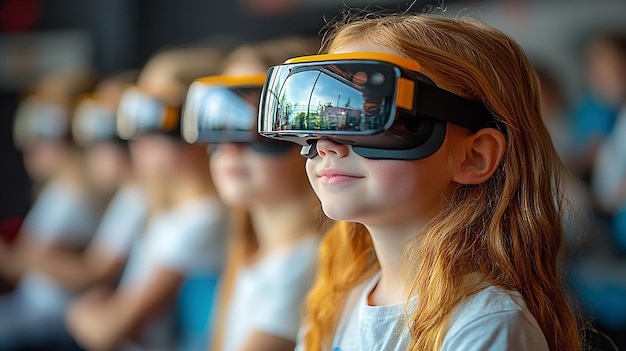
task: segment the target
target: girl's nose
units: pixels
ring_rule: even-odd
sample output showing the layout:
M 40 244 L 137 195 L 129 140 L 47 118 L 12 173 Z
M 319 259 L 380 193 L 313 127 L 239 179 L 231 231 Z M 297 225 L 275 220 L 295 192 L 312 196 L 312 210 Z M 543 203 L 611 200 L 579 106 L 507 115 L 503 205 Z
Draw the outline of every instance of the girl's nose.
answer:
M 328 154 L 333 154 L 338 157 L 346 157 L 349 153 L 349 145 L 340 144 L 330 140 L 322 139 L 316 142 L 316 146 L 318 154 L 322 157 L 324 157 Z

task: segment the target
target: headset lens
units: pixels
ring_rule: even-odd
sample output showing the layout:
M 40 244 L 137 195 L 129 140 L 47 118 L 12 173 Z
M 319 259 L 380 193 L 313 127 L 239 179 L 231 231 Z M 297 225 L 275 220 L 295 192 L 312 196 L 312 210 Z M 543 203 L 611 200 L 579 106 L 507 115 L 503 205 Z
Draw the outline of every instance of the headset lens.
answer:
M 259 129 L 264 135 L 284 138 L 297 137 L 291 140 L 301 143 L 300 138 L 314 139 L 330 135 L 341 140 L 341 135 L 353 137 L 382 133 L 392 125 L 395 111 L 394 101 L 396 82 L 399 71 L 393 65 L 381 63 L 331 63 L 322 64 L 298 64 L 277 66 L 271 69 L 262 100 Z
M 234 88 L 219 86 L 209 86 L 194 82 L 190 88 L 185 105 L 183 116 L 183 137 L 189 142 L 211 143 L 218 142 L 250 142 L 257 138 L 255 128 L 257 117 L 257 108 L 261 91 L 260 87 Z

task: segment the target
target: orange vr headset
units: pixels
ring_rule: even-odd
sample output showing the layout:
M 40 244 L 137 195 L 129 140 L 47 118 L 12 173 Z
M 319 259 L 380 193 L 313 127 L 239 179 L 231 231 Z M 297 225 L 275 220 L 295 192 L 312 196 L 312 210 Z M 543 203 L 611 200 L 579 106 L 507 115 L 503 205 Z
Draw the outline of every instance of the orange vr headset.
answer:
M 259 75 L 231 76 L 213 76 L 201 78 L 192 83 L 188 91 L 182 114 L 182 136 L 188 143 L 244 143 L 256 151 L 264 153 L 281 153 L 293 148 L 294 144 L 261 137 L 257 131 L 257 124 L 258 106 L 262 88 L 266 78 L 265 74 Z
M 261 135 L 275 139 L 293 142 L 302 146 L 301 155 L 310 158 L 317 156 L 315 144 L 318 139 L 326 139 L 351 146 L 355 154 L 372 159 L 418 160 L 429 156 L 439 149 L 445 138 L 447 123 L 452 123 L 474 131 L 488 127 L 499 127 L 499 123 L 482 102 L 469 100 L 436 86 L 433 81 L 422 73 L 419 63 L 403 57 L 382 53 L 359 52 L 354 53 L 317 55 L 300 57 L 288 60 L 283 64 L 270 68 L 261 97 L 258 130 Z

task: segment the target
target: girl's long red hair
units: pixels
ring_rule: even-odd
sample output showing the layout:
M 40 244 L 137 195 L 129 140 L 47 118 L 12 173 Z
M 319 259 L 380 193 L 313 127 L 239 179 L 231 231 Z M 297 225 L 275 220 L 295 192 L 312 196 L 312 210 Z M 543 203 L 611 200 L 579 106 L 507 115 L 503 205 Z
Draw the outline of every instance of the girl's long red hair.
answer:
M 515 42 L 499 31 L 472 20 L 454 20 L 425 15 L 404 14 L 377 18 L 362 18 L 338 25 L 326 38 L 324 51 L 332 51 L 356 41 L 382 45 L 418 62 L 431 78 L 456 94 L 483 102 L 505 127 L 507 146 L 502 163 L 492 178 L 484 184 L 469 186 L 459 185 L 452 198 L 447 200 L 445 208 L 405 249 L 402 277 L 412 293 L 419 296 L 417 307 L 413 310 L 407 326 L 413 339 L 409 350 L 438 350 L 442 344 L 449 316 L 456 305 L 488 284 L 519 292 L 541 328 L 552 351 L 574 351 L 582 349 L 577 321 L 559 285 L 556 260 L 563 233 L 560 211 L 559 173 L 562 167 L 540 115 L 538 89 L 530 66 L 521 48 Z M 305 347 L 307 351 L 328 350 L 348 292 L 379 268 L 369 235 L 365 227 L 359 224 L 338 222 L 327 235 L 321 246 L 318 278 L 306 301 L 307 328 Z M 469 284 L 461 278 L 470 272 L 479 272 L 484 278 L 483 283 Z

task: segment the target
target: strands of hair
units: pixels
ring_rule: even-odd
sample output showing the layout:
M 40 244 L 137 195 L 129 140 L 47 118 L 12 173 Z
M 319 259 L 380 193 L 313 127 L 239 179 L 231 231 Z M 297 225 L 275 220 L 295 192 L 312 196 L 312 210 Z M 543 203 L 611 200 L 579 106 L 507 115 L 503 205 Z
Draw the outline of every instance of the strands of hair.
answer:
M 403 10 L 399 1 L 396 9 L 392 9 L 388 6 L 384 7 L 380 6 L 375 6 L 375 1 L 371 2 L 364 7 L 351 7 L 344 1 L 343 3 L 344 9 L 337 15 L 332 18 L 324 17 L 323 18 L 325 24 L 317 34 L 322 34 L 327 33 L 357 19 L 362 20 L 376 18 L 393 15 L 404 15 L 412 13 L 419 13 L 432 15 L 443 14 L 447 12 L 447 6 L 444 0 L 438 0 L 423 4 L 424 1 L 414 0 L 407 4 Z M 419 5 L 422 6 L 420 10 L 415 10 Z

